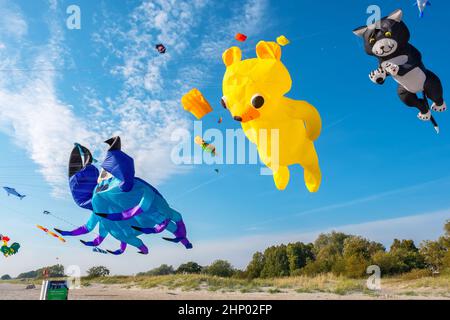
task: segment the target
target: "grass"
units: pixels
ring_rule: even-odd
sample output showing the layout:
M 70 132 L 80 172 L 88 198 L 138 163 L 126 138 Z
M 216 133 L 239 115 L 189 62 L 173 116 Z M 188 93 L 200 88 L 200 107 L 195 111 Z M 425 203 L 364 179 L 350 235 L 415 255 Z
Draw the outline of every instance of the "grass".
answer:
M 355 291 L 362 291 L 364 287 L 364 281 L 339 277 L 329 274 L 319 275 L 315 277 L 302 276 L 267 279 L 255 279 L 251 280 L 231 278 L 224 278 L 206 275 L 190 274 L 184 275 L 146 276 L 132 277 L 116 276 L 82 280 L 83 287 L 92 283 L 103 284 L 113 284 L 127 286 L 137 286 L 145 289 L 160 288 L 166 288 L 171 290 L 178 289 L 184 291 L 207 290 L 213 292 L 236 292 L 247 293 L 262 292 L 266 291 L 272 294 L 280 293 L 289 290 L 295 291 L 299 293 L 314 292 L 324 292 L 342 294 L 346 294 Z
M 284 293 L 302 294 L 315 293 L 325 293 L 341 295 L 348 295 L 354 293 L 364 294 L 374 297 L 385 294 L 411 297 L 416 296 L 433 296 L 450 297 L 450 272 L 443 273 L 438 276 L 434 276 L 420 272 L 415 272 L 394 277 L 383 277 L 381 281 L 382 290 L 375 292 L 366 288 L 366 279 L 351 279 L 331 274 L 322 274 L 314 277 L 304 276 L 264 279 L 251 279 L 224 278 L 200 274 L 180 274 L 160 276 L 111 276 L 99 278 L 82 278 L 81 283 L 84 288 L 94 285 L 118 285 L 124 288 L 138 287 L 145 289 L 159 289 L 187 291 L 197 291 L 202 290 L 217 293 L 227 293 L 231 292 L 250 293 L 266 292 L 271 294 Z M 10 280 L 5 282 L 15 283 L 25 285 L 33 283 L 37 285 L 41 284 L 42 280 Z

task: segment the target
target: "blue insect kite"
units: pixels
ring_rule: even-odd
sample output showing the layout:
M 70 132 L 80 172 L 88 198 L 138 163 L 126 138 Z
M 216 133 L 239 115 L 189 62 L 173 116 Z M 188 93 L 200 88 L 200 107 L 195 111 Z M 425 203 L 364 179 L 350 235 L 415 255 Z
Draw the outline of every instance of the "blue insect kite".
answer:
M 127 244 L 138 248 L 140 254 L 148 254 L 148 247 L 137 237 L 143 234 L 149 234 L 160 233 L 167 230 L 174 234 L 175 238 L 162 238 L 172 242 L 181 242 L 187 249 L 191 249 L 192 245 L 187 238 L 186 229 L 181 214 L 170 207 L 158 190 L 140 178 L 135 177 L 134 159 L 121 151 L 121 142 L 120 137 L 115 137 L 105 141 L 110 146 L 105 159 L 101 165 L 102 169 L 101 174 L 92 163 L 93 159 L 91 152 L 77 143 L 71 153 L 69 164 L 69 183 L 74 201 L 82 208 L 94 211 L 89 220 L 85 225 L 71 231 L 54 230 L 64 236 L 79 236 L 93 231 L 95 227 L 99 224 L 99 235 L 93 241 L 87 242 L 80 240 L 84 245 L 96 247 L 100 245 L 109 233 L 121 242 L 119 250 L 107 252 L 116 255 L 120 255 L 126 250 Z

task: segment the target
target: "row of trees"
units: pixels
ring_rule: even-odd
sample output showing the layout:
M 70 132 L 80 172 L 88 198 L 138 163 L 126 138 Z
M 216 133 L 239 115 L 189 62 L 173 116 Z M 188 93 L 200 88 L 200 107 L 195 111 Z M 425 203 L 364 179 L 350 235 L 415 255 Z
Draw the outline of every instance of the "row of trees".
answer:
M 139 273 L 138 276 L 148 276 L 191 273 L 196 274 L 203 273 L 222 277 L 257 278 L 266 278 L 305 275 L 312 276 L 322 273 L 332 273 L 353 278 L 364 277 L 368 266 L 373 265 L 379 266 L 383 275 L 392 275 L 404 273 L 419 269 L 437 273 L 444 269 L 450 269 L 450 220 L 445 224 L 445 234 L 436 241 L 423 241 L 418 248 L 413 240 L 403 240 L 395 239 L 388 251 L 382 244 L 361 237 L 338 232 L 322 234 L 312 243 L 307 244 L 299 242 L 269 247 L 263 252 L 256 252 L 244 271 L 235 269 L 229 262 L 222 260 L 217 260 L 209 266 L 203 267 L 195 262 L 189 262 L 181 265 L 176 269 L 164 264 L 159 267 L 143 273 Z
M 46 267 L 31 271 L 19 274 L 16 279 L 40 279 L 44 278 L 44 276 L 48 275 L 48 277 L 55 278 L 64 276 L 64 266 L 60 264 L 59 264 L 51 266 L 47 267 Z
M 409 272 L 418 269 L 428 270 L 432 272 L 437 273 L 444 269 L 450 269 L 450 220 L 445 224 L 445 234 L 436 241 L 423 241 L 418 248 L 412 240 L 401 240 L 395 239 L 390 247 L 389 252 L 381 243 L 373 242 L 362 237 L 336 232 L 320 235 L 314 243 L 305 244 L 300 242 L 269 247 L 263 253 L 259 252 L 255 253 L 252 260 L 245 270 L 245 276 L 249 278 L 259 278 L 278 277 L 298 275 L 313 275 L 330 272 L 355 278 L 365 276 L 367 267 L 371 265 L 379 266 L 383 275 L 391 275 Z
M 195 262 L 190 262 L 180 265 L 177 269 L 165 264 L 149 271 L 137 274 L 139 276 L 151 276 L 177 274 L 205 274 L 223 277 L 235 277 L 252 279 L 305 275 L 313 276 L 322 273 L 332 273 L 354 278 L 366 276 L 367 267 L 371 265 L 379 266 L 383 275 L 392 275 L 406 273 L 415 270 L 427 270 L 434 273 L 438 273 L 444 269 L 450 269 L 450 219 L 444 226 L 445 234 L 435 241 L 423 241 L 418 248 L 412 240 L 394 240 L 388 251 L 382 244 L 361 237 L 338 232 L 333 232 L 319 235 L 315 242 L 307 244 L 299 242 L 269 247 L 263 252 L 256 252 L 244 271 L 235 269 L 227 260 L 217 260 L 208 266 L 202 266 Z M 21 279 L 30 278 L 42 278 L 46 268 L 49 277 L 64 277 L 64 268 L 61 264 L 20 274 L 17 278 Z M 88 270 L 88 277 L 100 277 L 109 275 L 109 270 L 101 265 Z M 5 275 L 0 278 L 6 280 L 10 279 L 10 275 Z
M 207 266 L 202 266 L 195 262 L 189 262 L 182 264 L 176 269 L 171 266 L 164 264 L 156 268 L 149 271 L 137 274 L 137 276 L 155 276 L 159 275 L 182 274 L 198 274 L 202 273 L 222 277 L 230 277 L 234 275 L 238 272 L 228 261 L 222 260 L 215 260 L 211 265 Z

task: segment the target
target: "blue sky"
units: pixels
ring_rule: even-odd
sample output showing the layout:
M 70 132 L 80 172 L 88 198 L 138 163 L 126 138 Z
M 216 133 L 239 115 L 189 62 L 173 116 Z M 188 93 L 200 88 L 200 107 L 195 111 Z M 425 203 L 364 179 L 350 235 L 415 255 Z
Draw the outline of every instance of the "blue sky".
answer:
M 426 66 L 439 75 L 447 92 L 450 75 L 446 56 L 450 49 L 446 21 L 450 6 L 447 1 L 434 1 L 421 20 L 410 1 L 284 1 L 252 0 L 223 2 L 202 0 L 190 1 L 112 1 L 0 0 L 0 143 L 0 184 L 14 187 L 28 196 L 22 201 L 0 193 L 0 232 L 23 245 L 20 254 L 0 261 L 0 273 L 14 274 L 58 262 L 79 265 L 83 272 L 92 265 L 105 264 L 115 273 L 127 274 L 146 270 L 162 263 L 177 264 L 191 260 L 206 264 L 218 258 L 226 258 L 239 267 L 245 266 L 253 252 L 275 243 L 300 240 L 312 241 L 318 233 L 335 229 L 364 235 L 388 245 L 394 236 L 419 240 L 435 238 L 441 234 L 444 221 L 449 218 L 450 156 L 450 114 L 438 115 L 442 133 L 437 137 L 431 125 L 416 120 L 416 111 L 404 107 L 396 95 L 396 85 L 391 79 L 383 86 L 374 86 L 366 75 L 377 66 L 374 58 L 365 55 L 360 40 L 350 32 L 367 21 L 366 8 L 372 4 L 380 5 L 383 16 L 400 7 L 404 9 L 405 19 L 412 33 L 412 43 L 421 50 Z M 260 176 L 260 165 L 207 165 L 177 166 L 169 159 L 172 148 L 171 133 L 178 128 L 193 129 L 193 116 L 182 111 L 180 96 L 193 87 L 199 88 L 213 105 L 215 111 L 204 119 L 202 128 L 240 128 L 220 106 L 221 82 L 224 70 L 220 54 L 231 45 L 240 45 L 246 58 L 255 57 L 255 45 L 260 40 L 272 40 L 284 33 L 292 42 L 283 49 L 282 60 L 291 73 L 293 84 L 289 97 L 308 101 L 318 109 L 323 119 L 324 130 L 316 144 L 324 177 L 320 193 L 309 194 L 303 184 L 303 174 L 299 167 L 292 169 L 290 186 L 284 192 L 276 191 L 271 176 Z M 37 230 L 35 224 L 66 229 L 83 224 L 89 218 L 89 212 L 77 208 L 68 195 L 66 167 L 73 141 L 89 147 L 100 160 L 106 146 L 101 142 L 117 133 L 123 138 L 123 149 L 135 158 L 138 175 L 155 185 L 173 206 L 182 212 L 195 248 L 189 252 L 154 235 L 142 238 L 150 248 L 149 256 L 137 255 L 131 247 L 123 257 L 104 256 L 92 253 L 74 238 L 64 245 Z M 66 8 L 73 3 L 81 8 L 81 30 L 66 29 Z M 167 52 L 163 57 L 155 52 L 154 43 L 166 44 Z M 249 40 L 239 44 L 233 39 L 236 32 L 247 34 Z M 117 241 L 109 237 L 103 246 L 109 250 L 118 247 Z M 43 215 L 42 210 L 50 210 L 56 217 Z M 216 121 L 221 115 L 225 121 L 219 126 Z

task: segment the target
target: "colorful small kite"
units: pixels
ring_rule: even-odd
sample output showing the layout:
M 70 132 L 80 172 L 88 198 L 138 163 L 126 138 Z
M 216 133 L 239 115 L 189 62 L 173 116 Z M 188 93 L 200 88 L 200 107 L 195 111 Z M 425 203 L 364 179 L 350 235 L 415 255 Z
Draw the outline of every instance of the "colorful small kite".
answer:
M 18 252 L 20 248 L 20 244 L 16 243 L 13 243 L 9 248 L 7 245 L 3 245 L 0 249 L 0 253 L 1 251 L 5 257 L 10 257 L 8 256 L 14 255 Z
M 155 47 L 160 54 L 162 54 L 166 53 L 166 49 L 164 45 L 162 44 L 157 44 Z
M 278 37 L 277 38 L 276 40 L 279 45 L 284 46 L 288 45 L 291 42 L 283 35 L 282 35 Z
M 37 228 L 58 239 L 65 244 L 66 240 L 56 234 L 44 227 L 39 225 L 37 225 Z
M 98 253 L 107 254 L 109 253 L 105 250 L 101 249 L 97 247 L 94 247 L 92 251 Z
M 221 124 L 223 122 L 223 118 L 221 116 L 218 121 L 218 124 Z
M 212 112 L 212 108 L 208 101 L 204 97 L 198 89 L 194 88 L 182 97 L 181 101 L 184 109 L 188 111 L 194 115 L 198 119 L 200 119 L 208 113 Z
M 245 42 L 247 38 L 247 36 L 243 34 L 239 33 L 237 33 L 235 37 L 236 40 L 241 42 Z
M 204 151 L 208 152 L 212 154 L 212 156 L 216 156 L 216 147 L 213 145 L 204 141 L 200 136 L 196 136 L 194 140 L 196 144 L 200 145 Z

